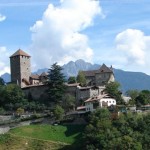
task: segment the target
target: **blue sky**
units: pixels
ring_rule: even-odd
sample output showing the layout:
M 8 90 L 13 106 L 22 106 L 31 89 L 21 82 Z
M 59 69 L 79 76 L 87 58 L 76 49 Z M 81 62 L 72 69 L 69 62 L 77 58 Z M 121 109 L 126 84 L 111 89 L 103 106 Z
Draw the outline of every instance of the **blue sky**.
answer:
M 50 67 L 54 62 L 58 62 L 61 65 L 71 60 L 83 59 L 88 62 L 100 64 L 104 63 L 109 66 L 112 65 L 116 68 L 131 71 L 144 72 L 150 75 L 150 69 L 147 68 L 150 64 L 150 13 L 150 0 L 96 0 L 33 0 L 32 2 L 29 0 L 7 0 L 1 0 L 0 3 L 0 75 L 5 72 L 9 72 L 9 56 L 20 48 L 28 53 L 32 56 L 32 70 L 34 71 L 41 68 Z

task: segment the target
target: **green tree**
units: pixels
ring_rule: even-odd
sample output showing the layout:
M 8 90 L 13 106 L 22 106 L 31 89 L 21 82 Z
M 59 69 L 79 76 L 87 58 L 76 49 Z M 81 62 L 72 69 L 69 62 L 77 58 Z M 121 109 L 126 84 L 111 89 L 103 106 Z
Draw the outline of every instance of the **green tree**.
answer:
M 106 149 L 104 150 L 110 149 L 110 142 L 119 136 L 119 132 L 114 128 L 113 128 L 110 116 L 108 109 L 98 109 L 90 115 L 90 121 L 85 130 L 85 135 L 84 133 L 86 149 L 91 150 L 102 149 Z
M 16 110 L 19 106 L 20 108 L 22 104 L 21 104 L 24 99 L 24 94 L 20 87 L 18 85 L 14 84 L 9 84 L 5 86 L 4 86 L 2 90 L 3 91 L 1 95 L 0 93 L 1 96 L 2 94 L 1 100 L 0 100 L 3 105 L 4 109 L 11 110 Z
M 75 97 L 69 94 L 65 94 L 63 98 L 63 107 L 66 112 L 67 112 L 74 109 L 75 105 Z
M 117 104 L 124 104 L 124 102 L 121 95 L 122 93 L 120 91 L 120 84 L 117 82 L 111 82 L 107 84 L 106 83 L 106 87 L 105 90 L 107 94 L 108 92 L 108 94 L 116 99 Z
M 146 105 L 150 103 L 150 91 L 148 90 L 142 90 L 136 98 L 135 101 L 136 99 L 136 103 L 138 106 L 142 105 Z
M 0 77 L 0 85 L 5 85 L 5 83 L 3 79 L 3 78 Z
M 55 103 L 60 103 L 62 101 L 62 97 L 65 92 L 66 88 L 65 83 L 64 85 L 65 79 L 65 77 L 61 71 L 62 71 L 62 69 L 59 65 L 58 66 L 56 62 L 55 64 L 53 64 L 49 70 L 48 79 L 48 84 L 49 88 L 48 92 L 50 99 L 50 101 L 57 102 Z
M 14 104 L 18 102 L 21 102 L 24 98 L 24 94 L 20 87 L 18 85 L 14 84 L 10 84 L 6 86 L 5 89 L 5 101 L 6 103 L 10 103 Z
M 0 104 L 2 107 L 5 103 L 5 86 L 4 85 L 0 85 Z
M 64 113 L 64 109 L 59 105 L 56 105 L 55 109 L 54 110 L 54 115 L 56 119 L 60 121 L 63 117 Z
M 99 149 L 106 150 L 111 149 L 109 150 L 120 149 L 127 150 L 131 149 L 136 150 L 143 150 L 141 149 L 147 150 L 150 145 L 148 141 L 150 140 L 150 136 L 147 135 L 149 135 L 150 127 L 149 123 L 150 119 L 150 115 L 144 115 L 144 117 L 141 116 L 141 115 L 129 113 L 130 114 L 121 114 L 118 119 L 114 120 L 111 119 L 110 114 L 107 109 L 98 109 L 90 115 L 90 120 L 85 130 L 84 139 L 85 137 L 85 145 L 86 149 L 91 150 Z
M 70 76 L 68 79 L 68 84 L 71 84 L 76 83 L 76 78 L 74 76 Z
M 86 79 L 84 74 L 83 71 L 79 71 L 77 77 L 77 82 L 81 84 L 81 86 L 85 86 L 86 84 Z
M 139 94 L 139 91 L 137 90 L 129 90 L 126 92 L 127 96 L 130 96 L 131 97 L 131 101 L 130 99 L 129 104 L 135 104 L 137 102 L 135 101 Z
M 16 111 L 17 114 L 20 115 L 24 113 L 24 109 L 22 108 L 18 108 Z

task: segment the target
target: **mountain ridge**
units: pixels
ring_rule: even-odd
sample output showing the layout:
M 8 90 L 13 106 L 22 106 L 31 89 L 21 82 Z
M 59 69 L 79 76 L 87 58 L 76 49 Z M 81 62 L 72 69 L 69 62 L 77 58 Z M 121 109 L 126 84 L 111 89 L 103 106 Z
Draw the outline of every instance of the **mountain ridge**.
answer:
M 119 69 L 115 69 L 114 67 L 114 73 L 116 81 L 117 81 L 121 84 L 121 88 L 123 92 L 127 92 L 126 91 L 131 89 L 142 90 L 150 90 L 150 76 L 142 72 L 138 72 L 126 71 Z M 99 69 L 101 65 L 96 64 L 92 64 L 81 59 L 77 60 L 75 62 L 71 61 L 66 64 L 62 66 L 64 75 L 68 78 L 70 76 L 77 76 L 79 70 L 85 70 L 83 71 L 90 70 L 95 70 Z M 1 76 L 5 81 L 6 82 L 10 82 L 10 74 L 6 73 Z M 43 68 L 45 69 L 39 69 L 33 74 L 41 74 L 43 72 L 47 72 L 48 70 L 48 68 Z

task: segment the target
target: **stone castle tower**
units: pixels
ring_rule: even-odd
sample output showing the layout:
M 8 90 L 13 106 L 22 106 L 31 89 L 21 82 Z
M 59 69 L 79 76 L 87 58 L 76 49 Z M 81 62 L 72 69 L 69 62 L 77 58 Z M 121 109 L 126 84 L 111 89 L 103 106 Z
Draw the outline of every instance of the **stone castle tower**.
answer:
M 29 83 L 29 78 L 31 74 L 30 58 L 30 56 L 26 53 L 20 49 L 19 50 L 14 53 L 14 54 L 10 56 L 10 60 L 11 76 L 11 82 L 13 83 L 17 83 L 20 87 L 24 87 L 26 82 L 26 84 Z

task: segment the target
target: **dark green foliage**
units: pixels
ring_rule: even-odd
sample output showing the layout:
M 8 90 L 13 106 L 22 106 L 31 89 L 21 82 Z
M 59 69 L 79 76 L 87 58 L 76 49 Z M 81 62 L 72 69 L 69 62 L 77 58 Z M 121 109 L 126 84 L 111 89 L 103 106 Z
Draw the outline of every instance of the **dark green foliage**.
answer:
M 117 82 L 111 82 L 107 84 L 105 90 L 107 94 L 108 92 L 108 94 L 116 99 L 117 104 L 124 104 L 123 100 L 121 96 L 122 93 L 120 91 L 120 84 Z
M 141 93 L 137 90 L 128 90 L 126 93 L 127 96 L 131 97 L 131 100 L 129 102 L 130 105 L 132 105 L 136 104 L 136 101 L 135 100 L 138 95 L 139 97 L 139 93 Z
M 130 90 L 125 93 L 132 98 L 131 99 L 129 102 L 129 104 L 134 105 L 134 104 L 138 107 L 142 106 L 140 105 L 145 105 L 150 104 L 150 91 L 148 90 L 136 91 L 138 90 Z
M 76 77 L 72 76 L 68 78 L 68 84 L 71 84 L 76 83 Z
M 146 90 L 144 90 L 140 92 L 138 96 L 137 96 L 135 100 L 136 100 L 136 104 L 139 105 L 145 105 L 150 104 L 150 91 Z
M 7 101 L 9 103 L 13 103 L 13 104 L 18 102 L 22 101 L 22 100 L 24 97 L 24 95 L 21 89 L 18 85 L 14 84 L 10 84 L 6 86 L 5 89 L 5 103 Z
M 65 76 L 61 73 L 62 69 L 59 65 L 58 66 L 56 62 L 55 65 L 54 63 L 51 67 L 51 69 L 49 69 L 48 82 L 49 88 L 48 92 L 50 100 L 54 102 L 59 103 L 62 101 L 62 97 L 66 89 L 64 82 L 65 82 Z
M 57 120 L 61 120 L 62 119 L 64 114 L 64 110 L 61 106 L 57 105 L 56 106 L 54 110 L 54 115 Z
M 20 108 L 22 104 L 21 104 L 24 100 L 24 95 L 20 87 L 14 84 L 8 84 L 10 85 L 2 86 L 0 88 L 0 103 L 3 107 L 5 109 L 10 110 L 14 110 L 18 108 L 19 106 Z
M 62 105 L 65 111 L 67 112 L 74 109 L 75 105 L 75 97 L 69 94 L 65 94 L 63 98 L 63 104 Z
M 135 100 L 138 95 L 139 95 L 139 91 L 137 90 L 129 90 L 126 92 L 127 96 L 130 96 L 132 100 Z
M 5 85 L 5 83 L 3 79 L 3 78 L 0 77 L 0 86 L 3 85 Z
M 86 84 L 86 79 L 84 73 L 81 71 L 79 71 L 77 77 L 77 82 L 81 84 L 81 86 L 85 86 Z
M 106 150 L 116 150 L 120 149 L 127 150 L 131 149 L 134 150 L 149 150 L 150 146 L 150 114 L 145 115 L 141 115 L 129 113 L 124 115 L 125 114 L 121 114 L 117 120 L 111 120 L 109 112 L 105 109 L 100 109 L 102 110 L 98 110 L 90 115 L 90 120 L 89 124 L 86 128 L 84 136 L 85 138 L 85 143 L 86 149 L 91 150 L 99 149 Z
M 41 103 L 37 102 L 39 101 L 34 101 L 30 99 L 30 100 L 25 99 L 24 94 L 20 87 L 17 85 L 13 84 L 10 84 L 6 85 L 0 86 L 0 106 L 4 107 L 3 108 L 3 112 L 1 110 L 1 113 L 6 113 L 5 112 L 5 110 L 10 111 L 15 111 L 19 108 L 21 108 L 25 110 L 32 111 L 36 110 L 38 111 L 42 111 L 46 108 L 45 104 Z

